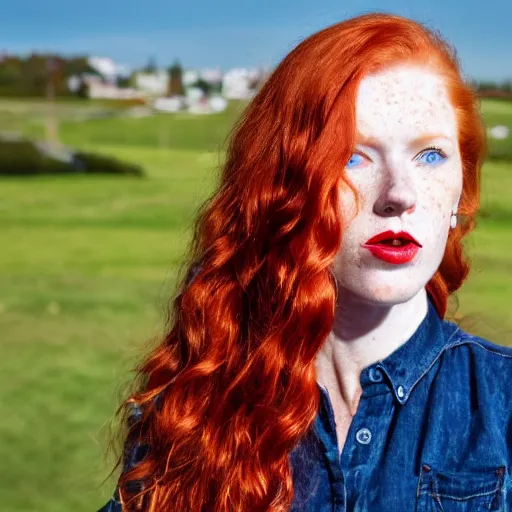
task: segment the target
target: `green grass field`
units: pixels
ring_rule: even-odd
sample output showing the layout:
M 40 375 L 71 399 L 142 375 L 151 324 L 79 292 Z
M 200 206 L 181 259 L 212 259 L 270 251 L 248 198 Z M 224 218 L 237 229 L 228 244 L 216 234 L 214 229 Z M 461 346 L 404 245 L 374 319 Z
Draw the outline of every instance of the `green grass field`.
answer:
M 1 179 L 0 190 L 0 219 L 2 226 L 2 250 L 0 258 L 0 329 L 3 347 L 0 393 L 3 415 L 0 425 L 0 448 L 1 508 L 3 512 L 76 512 L 97 510 L 112 493 L 116 478 L 101 486 L 111 467 L 102 457 L 107 426 L 131 369 L 147 342 L 161 330 L 178 266 L 183 257 L 195 210 L 210 193 L 216 180 L 220 149 L 240 110 L 235 104 L 225 113 L 213 116 L 182 118 L 167 116 L 138 119 L 110 119 L 76 122 L 67 115 L 69 104 L 59 110 L 61 139 L 64 143 L 109 154 L 144 165 L 148 173 L 148 179 L 102 176 L 75 176 Z M 499 343 L 512 345 L 512 324 L 508 302 L 512 288 L 512 207 L 509 202 L 512 185 L 512 164 L 486 163 L 483 174 L 482 218 L 467 247 L 473 261 L 473 273 L 459 296 L 461 314 L 473 314 L 473 331 Z M 42 135 L 41 117 L 30 108 L 12 115 L 12 110 L 28 104 L 0 102 L 0 117 L 11 118 L 4 125 L 28 134 Z M 484 103 L 484 115 L 511 123 L 512 106 L 503 102 Z

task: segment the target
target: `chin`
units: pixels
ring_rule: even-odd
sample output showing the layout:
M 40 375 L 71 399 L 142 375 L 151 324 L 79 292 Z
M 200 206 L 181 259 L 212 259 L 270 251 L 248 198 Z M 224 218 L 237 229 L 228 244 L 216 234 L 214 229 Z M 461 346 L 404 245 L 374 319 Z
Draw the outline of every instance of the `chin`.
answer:
M 389 290 L 378 289 L 374 291 L 369 298 L 372 302 L 377 303 L 388 306 L 405 303 L 413 298 L 417 294 L 417 290 L 412 291 L 405 289 L 403 290 L 395 287 Z
M 417 295 L 422 288 L 419 283 L 412 287 L 410 282 L 402 284 L 395 282 L 384 282 L 378 283 L 375 279 L 374 281 L 365 283 L 359 283 L 354 286 L 344 286 L 344 292 L 351 296 L 373 304 L 379 304 L 385 306 L 390 306 L 407 302 Z

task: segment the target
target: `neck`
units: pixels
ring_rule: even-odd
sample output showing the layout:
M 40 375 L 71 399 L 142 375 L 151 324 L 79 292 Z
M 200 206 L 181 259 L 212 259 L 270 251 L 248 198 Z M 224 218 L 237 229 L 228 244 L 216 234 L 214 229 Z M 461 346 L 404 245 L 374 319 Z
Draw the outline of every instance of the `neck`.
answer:
M 377 361 L 386 358 L 413 335 L 427 314 L 428 304 L 426 291 L 424 287 L 419 293 L 404 303 L 389 305 L 370 303 L 342 289 L 340 304 L 337 305 L 333 327 L 316 358 L 317 381 L 329 390 L 330 394 L 336 396 L 347 407 L 351 414 L 355 413 L 361 391 L 360 374 L 363 369 Z

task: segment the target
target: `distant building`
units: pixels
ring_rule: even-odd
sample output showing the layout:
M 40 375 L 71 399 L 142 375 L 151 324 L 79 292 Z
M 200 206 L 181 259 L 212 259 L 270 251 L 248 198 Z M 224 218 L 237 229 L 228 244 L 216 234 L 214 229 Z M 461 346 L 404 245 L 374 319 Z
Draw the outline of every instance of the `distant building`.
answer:
M 218 68 L 214 68 L 212 69 L 202 69 L 199 73 L 199 77 L 206 82 L 212 85 L 219 85 L 222 83 L 223 77 L 222 71 Z
M 135 88 L 149 96 L 166 96 L 167 94 L 169 83 L 169 73 L 165 70 L 161 70 L 154 73 L 149 73 L 139 72 L 135 74 Z
M 249 99 L 253 97 L 255 92 L 254 84 L 258 82 L 261 74 L 260 70 L 243 68 L 234 68 L 225 73 L 222 80 L 222 95 L 228 99 Z
M 182 79 L 183 85 L 185 88 L 190 87 L 197 83 L 200 77 L 198 71 L 191 69 L 187 70 L 184 70 L 182 75 Z
M 182 76 L 183 84 L 185 88 L 193 86 L 200 80 L 202 80 L 214 86 L 219 86 L 222 82 L 223 76 L 222 71 L 218 68 L 213 68 L 211 69 L 200 69 L 202 70 L 189 69 L 184 71 Z
M 87 59 L 90 67 L 100 74 L 106 82 L 114 83 L 118 75 L 117 72 L 117 67 L 115 63 L 111 58 L 105 57 L 90 57 Z
M 117 78 L 121 76 L 128 76 L 130 73 L 129 67 L 115 63 L 114 60 L 108 57 L 100 57 L 94 56 L 87 59 L 89 66 L 102 76 L 106 82 L 115 83 Z
M 129 76 L 129 70 L 126 66 L 118 65 L 110 57 L 101 57 L 93 56 L 87 58 L 87 62 L 90 68 L 95 71 L 71 76 L 67 79 L 67 84 L 70 91 L 80 94 L 84 86 L 86 87 L 84 94 L 93 99 L 135 99 L 144 98 L 143 94 L 132 87 L 119 87 L 117 84 L 118 78 Z
M 189 104 L 192 103 L 198 102 L 204 97 L 204 93 L 203 92 L 200 88 L 191 86 L 193 87 L 186 87 L 185 90 L 185 96 Z
M 92 99 L 139 99 L 145 97 L 142 93 L 134 88 L 121 88 L 114 84 L 103 80 L 102 78 L 94 75 L 84 75 L 81 79 L 83 83 L 87 86 L 87 96 Z

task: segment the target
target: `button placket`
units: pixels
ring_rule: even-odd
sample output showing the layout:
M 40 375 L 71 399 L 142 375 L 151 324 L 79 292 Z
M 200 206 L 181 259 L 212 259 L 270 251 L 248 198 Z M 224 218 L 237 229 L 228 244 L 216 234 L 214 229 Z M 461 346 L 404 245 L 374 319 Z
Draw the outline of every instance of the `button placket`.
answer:
M 355 438 L 358 444 L 363 445 L 368 445 L 371 441 L 372 437 L 372 433 L 369 428 L 365 427 L 361 427 L 356 430 Z M 368 372 L 368 377 L 371 382 L 377 383 L 383 381 L 384 378 L 381 369 L 378 367 L 371 367 Z M 358 410 L 358 414 L 361 412 Z

